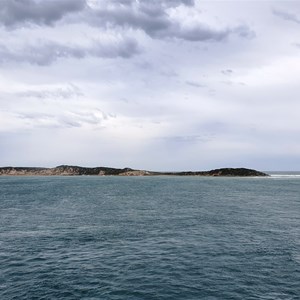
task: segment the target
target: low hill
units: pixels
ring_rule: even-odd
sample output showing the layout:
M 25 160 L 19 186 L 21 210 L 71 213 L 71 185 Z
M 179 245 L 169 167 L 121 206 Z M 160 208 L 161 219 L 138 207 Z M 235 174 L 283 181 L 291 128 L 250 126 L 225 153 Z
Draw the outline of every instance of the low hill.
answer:
M 226 168 L 216 169 L 208 171 L 194 171 L 172 172 L 157 172 L 142 170 L 136 170 L 129 168 L 122 168 L 124 169 L 105 167 L 99 167 L 91 168 L 76 166 L 61 165 L 53 168 L 22 167 L 4 167 L 0 168 L 0 175 L 5 176 L 78 176 L 82 175 L 97 176 L 113 175 L 122 176 L 156 176 L 160 175 L 177 176 L 217 176 L 238 177 L 261 176 L 268 176 L 268 174 L 258 171 L 252 169 L 242 168 Z

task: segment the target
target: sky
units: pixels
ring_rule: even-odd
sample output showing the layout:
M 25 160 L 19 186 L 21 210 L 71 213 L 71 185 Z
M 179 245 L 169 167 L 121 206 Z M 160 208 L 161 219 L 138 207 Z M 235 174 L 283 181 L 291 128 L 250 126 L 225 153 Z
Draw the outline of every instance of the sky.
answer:
M 0 166 L 37 166 L 52 167 L 62 164 L 89 166 L 129 167 L 139 169 L 167 171 L 194 170 L 206 170 L 223 167 L 244 167 L 262 170 L 300 170 L 300 1 L 276 1 L 128 0 L 0 0 Z

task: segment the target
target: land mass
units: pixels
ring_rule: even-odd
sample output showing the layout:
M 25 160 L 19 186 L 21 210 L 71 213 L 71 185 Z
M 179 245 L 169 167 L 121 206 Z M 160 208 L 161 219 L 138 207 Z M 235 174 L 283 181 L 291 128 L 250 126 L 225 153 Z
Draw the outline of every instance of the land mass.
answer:
M 141 170 L 137 170 L 129 168 L 122 168 L 124 169 L 105 167 L 98 167 L 92 168 L 76 166 L 62 165 L 52 168 L 26 167 L 0 167 L 0 176 L 70 176 L 80 176 L 84 175 L 95 176 L 109 176 L 113 175 L 122 176 L 156 176 L 160 175 L 177 176 L 220 176 L 237 177 L 270 176 L 267 174 L 256 170 L 244 168 L 226 168 L 216 169 L 208 171 L 194 171 L 172 172 L 160 172 Z

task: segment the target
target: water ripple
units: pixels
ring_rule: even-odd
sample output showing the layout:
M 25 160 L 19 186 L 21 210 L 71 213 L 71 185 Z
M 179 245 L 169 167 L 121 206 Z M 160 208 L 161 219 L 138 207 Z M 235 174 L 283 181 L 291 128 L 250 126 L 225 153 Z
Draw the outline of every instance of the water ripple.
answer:
M 281 179 L 197 178 L 144 178 L 91 177 L 57 178 L 2 178 L 0 180 L 0 266 L 0 299 L 188 299 L 285 299 L 297 300 L 300 294 L 300 207 L 298 179 L 288 178 Z

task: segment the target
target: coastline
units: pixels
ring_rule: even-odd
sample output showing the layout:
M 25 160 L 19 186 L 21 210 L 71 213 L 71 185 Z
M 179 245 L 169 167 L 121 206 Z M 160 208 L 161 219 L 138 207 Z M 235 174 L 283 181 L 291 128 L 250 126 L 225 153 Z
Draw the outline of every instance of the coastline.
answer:
M 76 166 L 62 165 L 52 168 L 28 167 L 0 167 L 0 176 L 188 176 L 221 177 L 267 177 L 269 174 L 252 169 L 242 168 L 223 168 L 206 171 L 190 171 L 168 172 L 162 172 L 142 170 L 138 170 L 127 168 L 119 169 L 121 168 L 99 167 L 91 168 Z

